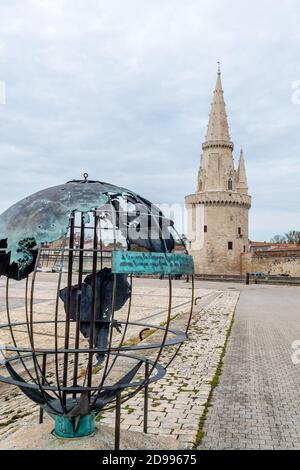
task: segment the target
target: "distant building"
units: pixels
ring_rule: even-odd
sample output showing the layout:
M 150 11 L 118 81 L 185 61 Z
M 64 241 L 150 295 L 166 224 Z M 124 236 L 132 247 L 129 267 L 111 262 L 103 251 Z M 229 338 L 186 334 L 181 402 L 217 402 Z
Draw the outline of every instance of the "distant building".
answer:
M 240 152 L 238 168 L 234 168 L 233 153 L 234 145 L 230 138 L 222 86 L 220 67 L 219 67 L 205 142 L 203 143 L 201 161 L 198 176 L 196 192 L 185 197 L 185 201 L 188 215 L 188 238 L 189 250 L 194 259 L 196 273 L 201 274 L 234 274 L 239 275 L 241 271 L 241 254 L 247 252 L 249 247 L 248 232 L 248 212 L 251 206 L 251 198 L 248 194 L 248 189 L 243 150 Z
M 277 251 L 300 250 L 300 245 L 295 244 L 291 243 L 282 243 L 262 242 L 250 241 L 249 244 L 249 252 L 272 251 L 272 252 Z

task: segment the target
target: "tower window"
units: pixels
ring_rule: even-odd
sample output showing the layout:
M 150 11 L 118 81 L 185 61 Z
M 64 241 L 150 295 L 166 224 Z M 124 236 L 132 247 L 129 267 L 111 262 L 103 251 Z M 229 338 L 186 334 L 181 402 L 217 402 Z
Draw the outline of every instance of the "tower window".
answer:
M 246 251 L 246 246 L 244 244 L 243 250 L 245 254 Z
M 228 181 L 228 190 L 232 190 L 233 188 L 232 180 L 230 178 Z
M 238 235 L 241 235 L 241 227 L 238 227 Z
M 233 243 L 234 242 L 230 241 L 228 243 L 228 250 L 232 250 L 233 248 Z
M 206 234 L 207 230 L 207 225 L 204 225 L 204 231 Z

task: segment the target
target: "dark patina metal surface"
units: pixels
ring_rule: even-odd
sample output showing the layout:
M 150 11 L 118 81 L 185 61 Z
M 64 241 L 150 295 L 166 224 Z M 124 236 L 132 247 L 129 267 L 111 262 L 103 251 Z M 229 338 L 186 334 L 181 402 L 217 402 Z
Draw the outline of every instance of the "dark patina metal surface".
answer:
M 129 247 L 133 243 L 150 251 L 159 252 L 171 251 L 174 246 L 174 239 L 169 230 L 174 223 L 163 216 L 159 209 L 148 201 L 135 193 L 124 188 L 101 182 L 84 179 L 71 181 L 65 184 L 45 189 L 27 197 L 14 205 L 0 215 L 0 248 L 2 252 L 0 256 L 0 273 L 18 280 L 26 277 L 33 270 L 38 248 L 42 243 L 50 243 L 63 237 L 68 231 L 70 216 L 73 212 L 80 212 L 86 215 L 86 224 L 89 220 L 89 211 L 96 209 L 103 209 L 107 206 L 114 208 L 115 220 L 110 221 L 119 229 L 126 239 Z M 122 200 L 133 205 L 133 210 L 129 212 L 123 209 L 121 204 Z M 137 237 L 137 224 L 139 224 L 141 228 Z M 112 210 L 108 210 L 108 217 L 111 217 Z
M 0 345 L 7 373 L 0 376 L 0 381 L 18 386 L 30 399 L 41 407 L 39 419 L 42 423 L 44 410 L 55 418 L 55 428 L 58 436 L 75 437 L 86 435 L 94 430 L 93 414 L 113 406 L 116 410 L 116 449 L 119 445 L 121 404 L 144 388 L 144 432 L 147 431 L 149 384 L 163 377 L 187 335 L 193 308 L 194 283 L 192 276 L 191 306 L 186 328 L 183 332 L 171 328 L 172 294 L 172 273 L 193 273 L 192 259 L 186 254 L 171 254 L 175 244 L 173 222 L 163 216 L 159 208 L 137 194 L 126 189 L 98 181 L 89 181 L 86 174 L 83 180 L 76 180 L 38 192 L 17 203 L 0 216 L 0 274 L 6 275 L 6 306 L 7 322 L 0 325 L 0 331 L 9 331 L 11 338 L 10 344 Z M 168 280 L 168 304 L 164 323 L 157 325 L 131 320 L 131 309 L 133 276 L 136 272 L 165 274 Z M 52 270 L 58 277 L 55 306 L 47 319 L 35 311 L 35 284 L 43 268 L 43 258 L 47 259 L 48 251 L 45 245 L 62 239 L 61 247 L 55 248 L 58 268 Z M 18 280 L 25 279 L 24 306 L 24 321 L 13 321 L 9 306 L 10 278 Z M 129 327 L 139 328 L 141 333 L 152 329 L 161 335 L 152 341 L 144 340 L 137 344 L 125 342 Z M 35 338 L 38 327 L 49 329 L 54 335 L 54 347 L 36 346 Z M 107 221 L 110 225 L 112 239 L 110 248 L 104 248 L 102 221 Z M 119 359 L 125 361 L 121 376 L 116 380 L 110 378 Z M 174 351 L 163 366 L 160 361 L 164 348 L 172 345 Z M 117 321 L 115 313 L 127 304 L 126 321 Z M 27 344 L 20 344 L 17 332 L 19 327 L 28 333 Z M 84 378 L 80 370 L 80 358 L 84 357 Z M 55 371 L 50 381 L 48 373 L 50 363 Z M 101 376 L 94 375 L 94 366 L 101 367 Z M 118 248 L 120 237 L 125 244 Z M 63 306 L 63 316 L 59 312 L 59 306 Z M 184 243 L 181 250 L 186 253 Z M 118 339 L 113 341 L 114 333 Z

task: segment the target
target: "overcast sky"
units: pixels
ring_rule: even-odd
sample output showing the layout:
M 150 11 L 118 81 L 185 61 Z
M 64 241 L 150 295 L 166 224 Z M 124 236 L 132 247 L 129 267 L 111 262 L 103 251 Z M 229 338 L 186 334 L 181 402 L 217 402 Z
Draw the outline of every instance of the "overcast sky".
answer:
M 218 0 L 0 0 L 0 94 L 6 86 L 6 104 L 0 104 L 0 212 L 23 197 L 44 187 L 59 184 L 88 172 L 91 178 L 118 184 L 138 192 L 156 203 L 182 204 L 185 195 L 195 190 L 201 147 L 204 138 L 216 75 L 216 61 L 221 60 L 223 85 L 232 140 L 235 144 L 236 162 L 240 146 L 243 145 L 247 168 L 249 187 L 253 200 L 250 218 L 250 239 L 267 240 L 274 234 L 300 228 L 300 107 L 294 87 L 300 79 L 300 5 L 298 0 L 254 0 L 250 1 Z

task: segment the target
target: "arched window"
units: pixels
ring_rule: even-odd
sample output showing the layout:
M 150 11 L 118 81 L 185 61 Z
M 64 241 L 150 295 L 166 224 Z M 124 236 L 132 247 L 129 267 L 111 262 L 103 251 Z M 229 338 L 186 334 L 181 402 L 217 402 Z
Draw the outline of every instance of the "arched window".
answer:
M 228 182 L 228 190 L 232 190 L 233 188 L 232 179 L 229 179 Z

